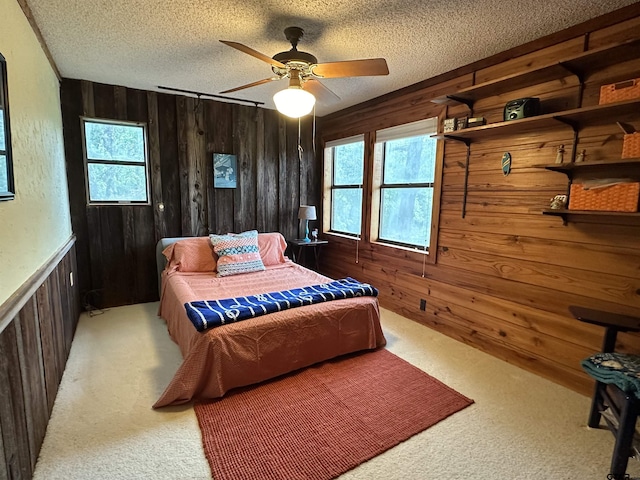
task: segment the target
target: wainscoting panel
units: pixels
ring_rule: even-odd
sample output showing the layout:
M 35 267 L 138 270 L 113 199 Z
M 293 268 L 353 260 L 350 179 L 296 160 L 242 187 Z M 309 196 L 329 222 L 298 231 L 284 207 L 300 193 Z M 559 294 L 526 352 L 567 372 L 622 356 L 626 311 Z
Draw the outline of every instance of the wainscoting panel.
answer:
M 71 240 L 40 269 L 4 304 L 0 306 L 0 480 L 31 479 L 42 443 L 60 381 L 65 367 L 79 315 L 80 307 L 77 283 L 71 284 L 71 278 L 76 276 L 75 239 Z

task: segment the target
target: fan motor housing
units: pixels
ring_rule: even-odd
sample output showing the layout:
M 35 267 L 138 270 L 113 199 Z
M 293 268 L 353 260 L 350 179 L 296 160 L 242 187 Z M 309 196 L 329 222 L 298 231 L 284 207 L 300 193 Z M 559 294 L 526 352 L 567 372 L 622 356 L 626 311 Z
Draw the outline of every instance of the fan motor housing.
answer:
M 292 49 L 292 50 L 276 54 L 271 58 L 284 64 L 293 61 L 310 64 L 318 64 L 317 58 L 313 55 L 309 53 Z

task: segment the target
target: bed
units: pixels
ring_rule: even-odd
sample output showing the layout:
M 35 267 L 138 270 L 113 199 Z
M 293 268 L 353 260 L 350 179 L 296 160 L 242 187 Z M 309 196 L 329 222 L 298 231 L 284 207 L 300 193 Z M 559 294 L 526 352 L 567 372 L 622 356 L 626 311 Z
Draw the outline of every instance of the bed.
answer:
M 298 265 L 285 257 L 286 242 L 280 233 L 259 233 L 258 239 L 260 257 L 264 266 L 263 270 L 220 277 L 223 267 L 215 254 L 209 237 L 171 238 L 161 239 L 157 246 L 160 296 L 159 316 L 165 320 L 170 336 L 180 348 L 184 360 L 153 408 L 221 397 L 231 389 L 255 384 L 341 355 L 384 346 L 386 342 L 382 332 L 377 298 L 373 296 L 343 299 L 289 309 L 212 328 L 199 333 L 187 316 L 185 303 L 203 300 L 211 300 L 258 294 L 325 283 L 331 279 Z

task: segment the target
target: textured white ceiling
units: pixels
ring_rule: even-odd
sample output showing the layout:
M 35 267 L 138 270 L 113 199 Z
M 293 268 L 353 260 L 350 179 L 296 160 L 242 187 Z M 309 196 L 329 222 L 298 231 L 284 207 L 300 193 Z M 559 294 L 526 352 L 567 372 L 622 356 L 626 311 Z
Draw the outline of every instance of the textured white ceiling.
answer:
M 329 105 L 318 104 L 317 115 L 324 115 L 415 83 L 633 3 L 629 0 L 312 0 L 298 2 L 283 0 L 28 0 L 28 4 L 62 76 L 147 90 L 156 90 L 159 85 L 213 94 L 271 76 L 269 64 L 219 43 L 220 39 L 242 43 L 268 56 L 291 49 L 282 31 L 288 26 L 300 26 L 306 31 L 297 49 L 312 53 L 322 62 L 385 57 L 391 73 L 387 76 L 322 80 L 324 84 L 340 97 L 342 101 Z M 287 86 L 286 79 L 229 94 L 236 97 L 265 102 L 267 108 L 273 108 L 272 95 Z

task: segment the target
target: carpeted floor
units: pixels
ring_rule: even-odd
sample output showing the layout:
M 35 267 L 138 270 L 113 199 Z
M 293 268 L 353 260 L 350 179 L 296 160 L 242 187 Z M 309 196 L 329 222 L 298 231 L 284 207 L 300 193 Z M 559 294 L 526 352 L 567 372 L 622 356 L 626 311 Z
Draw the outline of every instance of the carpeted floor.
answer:
M 590 429 L 585 426 L 589 407 L 589 399 L 501 361 L 386 310 L 382 310 L 383 326 L 390 351 L 475 401 L 474 406 L 465 409 L 342 475 L 339 480 L 440 480 L 494 480 L 498 479 L 547 480 L 605 480 L 608 470 L 614 438 L 608 431 Z M 211 479 L 211 473 L 203 452 L 200 431 L 192 407 L 184 406 L 152 410 L 151 406 L 169 381 L 181 360 L 178 348 L 169 338 L 163 321 L 156 317 L 157 303 L 115 308 L 99 316 L 81 318 L 34 477 L 38 480 L 149 479 Z M 640 477 L 640 462 L 631 459 L 629 474 Z

